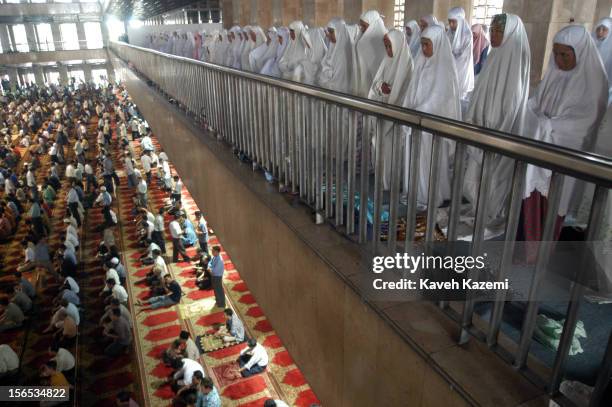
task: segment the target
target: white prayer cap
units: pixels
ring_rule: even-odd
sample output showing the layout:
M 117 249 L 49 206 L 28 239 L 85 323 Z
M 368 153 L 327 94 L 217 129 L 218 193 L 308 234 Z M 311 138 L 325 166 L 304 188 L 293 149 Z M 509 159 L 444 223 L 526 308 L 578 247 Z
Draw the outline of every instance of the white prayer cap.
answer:
M 117 257 L 113 257 L 110 262 L 112 263 L 110 264 L 117 265 L 119 264 L 119 259 Z

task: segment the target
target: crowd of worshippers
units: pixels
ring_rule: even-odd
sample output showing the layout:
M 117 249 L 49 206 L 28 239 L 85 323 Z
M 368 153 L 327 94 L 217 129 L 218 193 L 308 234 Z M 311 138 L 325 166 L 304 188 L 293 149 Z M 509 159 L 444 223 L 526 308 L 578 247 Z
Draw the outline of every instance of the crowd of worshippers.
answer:
M 124 108 L 115 104 L 113 87 L 96 88 L 91 84 L 71 84 L 67 86 L 34 86 L 16 87 L 14 91 L 5 93 L 0 113 L 2 137 L 0 141 L 0 182 L 5 186 L 0 208 L 2 215 L 2 241 L 10 242 L 18 227 L 25 230 L 24 238 L 19 243 L 23 250 L 23 258 L 15 265 L 14 283 L 10 284 L 8 296 L 1 297 L 0 332 L 26 330 L 28 321 L 35 321 L 37 286 L 46 287 L 55 281 L 57 289 L 52 298 L 39 299 L 52 305 L 52 314 L 47 326 L 38 334 L 49 335 L 48 359 L 39 368 L 41 384 L 56 386 L 69 386 L 74 383 L 75 359 L 73 352 L 81 319 L 81 303 L 79 279 L 81 227 L 86 211 L 96 192 L 98 175 L 96 169 L 102 174 L 102 164 L 88 161 L 89 144 L 87 127 L 95 116 L 99 117 L 98 129 L 107 147 L 110 142 L 109 110 Z M 128 295 L 119 296 L 119 291 L 113 290 L 106 300 L 107 307 L 100 323 L 109 342 L 104 352 L 110 356 L 117 355 L 118 344 L 129 344 L 131 336 L 131 325 L 127 325 L 124 332 L 120 332 L 117 311 L 122 319 L 127 315 L 123 307 Z M 7 343 L 0 346 L 0 374 L 5 384 L 22 380 L 16 376 L 19 366 L 18 354 Z M 105 266 L 126 272 L 111 249 L 104 261 Z M 49 220 L 54 210 L 66 216 L 60 228 L 52 228 Z M 60 193 L 66 191 L 65 199 L 59 199 Z M 35 269 L 40 271 L 35 281 Z M 49 242 L 59 240 L 57 246 Z
M 364 12 L 354 26 L 336 17 L 324 27 L 307 27 L 300 21 L 294 21 L 287 27 L 271 27 L 267 31 L 258 26 L 235 27 L 212 33 L 160 32 L 149 37 L 147 46 L 160 51 L 252 72 L 295 81 L 419 111 L 581 151 L 589 151 L 612 156 L 612 103 L 612 18 L 607 17 L 596 23 L 591 34 L 581 25 L 572 23 L 560 29 L 553 38 L 550 60 L 540 83 L 530 85 L 531 52 L 527 32 L 520 16 L 508 13 L 495 15 L 488 25 L 470 25 L 461 6 L 448 11 L 447 25 L 430 14 L 408 22 L 402 30 L 386 28 L 380 14 L 374 10 Z M 485 222 L 493 235 L 502 230 L 511 186 L 513 160 L 500 156 L 491 167 L 492 182 Z M 483 151 L 469 147 L 466 159 L 463 196 L 467 200 L 466 219 L 473 219 L 480 182 Z M 586 224 L 580 209 L 585 203 L 584 185 L 566 176 L 558 214 L 571 224 Z M 527 215 L 547 197 L 551 178 L 551 171 L 530 166 L 526 175 L 524 194 Z M 434 204 L 439 206 L 450 199 L 455 142 L 444 138 L 440 150 L 438 186 Z M 433 135 L 423 131 L 418 165 L 417 206 L 420 211 L 427 209 Z M 392 162 L 393 123 L 385 122 L 382 127 L 383 187 L 388 190 L 390 186 Z M 400 199 L 405 202 L 409 191 L 410 148 L 404 148 Z M 525 240 L 538 240 L 541 222 L 525 222 Z M 410 145 L 411 127 L 401 127 L 406 146 Z M 372 146 L 376 147 L 376 135 L 370 129 Z

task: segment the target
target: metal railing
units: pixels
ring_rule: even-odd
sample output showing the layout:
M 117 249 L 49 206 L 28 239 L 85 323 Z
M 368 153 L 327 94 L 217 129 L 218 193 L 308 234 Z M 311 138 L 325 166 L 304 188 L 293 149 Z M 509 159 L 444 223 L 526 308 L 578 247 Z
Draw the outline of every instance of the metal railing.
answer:
M 443 141 L 450 141 L 455 144 L 446 240 L 453 242 L 458 238 L 468 148 L 483 151 L 477 200 L 473 202 L 474 216 L 470 252 L 479 254 L 485 242 L 486 215 L 490 196 L 493 166 L 499 159 L 509 159 L 513 168 L 511 186 L 506 204 L 505 236 L 497 278 L 499 282 L 510 272 L 519 222 L 527 165 L 534 165 L 552 170 L 543 234 L 530 284 L 525 316 L 515 351 L 502 349 L 499 340 L 506 297 L 504 292 L 498 293 L 488 320 L 476 328 L 474 322 L 476 301 L 468 297 L 458 312 L 444 300 L 439 305 L 460 324 L 462 331 L 459 341 L 463 343 L 474 337 L 486 342 L 491 349 L 553 395 L 558 395 L 578 318 L 579 305 L 584 293 L 584 285 L 576 283 L 568 288 L 569 300 L 562 336 L 548 377 L 536 374 L 527 365 L 539 307 L 538 293 L 555 237 L 555 226 L 565 175 L 593 184 L 595 192 L 590 203 L 586 240 L 598 240 L 609 189 L 612 185 L 612 159 L 535 141 L 525 138 L 301 84 L 175 56 L 119 42 L 111 42 L 110 49 L 121 59 L 152 82 L 165 94 L 174 99 L 189 113 L 202 120 L 237 151 L 278 180 L 281 188 L 289 189 L 335 226 L 338 231 L 353 239 L 371 254 L 390 254 L 414 251 L 417 225 L 417 200 L 421 149 L 425 133 L 432 135 L 427 196 L 427 202 L 435 202 L 440 173 L 440 161 Z M 596 406 L 610 375 L 612 349 L 608 346 L 591 403 Z M 423 236 L 425 243 L 436 241 L 436 220 L 441 207 L 427 204 Z M 382 136 L 390 138 L 392 154 L 391 170 L 385 168 Z M 406 238 L 403 244 L 397 238 L 399 218 L 403 218 Z M 379 237 L 384 227 L 387 231 L 386 242 Z M 402 180 L 412 187 L 401 192 Z M 411 129 L 412 135 L 406 138 L 404 129 Z M 387 188 L 382 184 L 387 170 Z M 402 153 L 409 148 L 408 158 Z

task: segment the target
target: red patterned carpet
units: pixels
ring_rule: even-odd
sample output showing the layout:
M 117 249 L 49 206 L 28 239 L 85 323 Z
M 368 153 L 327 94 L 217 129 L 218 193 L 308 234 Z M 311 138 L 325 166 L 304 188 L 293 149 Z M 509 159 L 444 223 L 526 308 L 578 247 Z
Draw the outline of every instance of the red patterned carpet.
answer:
M 232 379 L 226 374 L 244 345 L 235 345 L 205 354 L 200 358 L 209 376 L 213 379 L 219 391 L 224 406 L 262 406 L 267 397 L 281 399 L 293 406 L 309 406 L 318 400 L 267 319 L 232 263 L 230 255 L 222 249 L 226 270 L 224 280 L 227 302 L 242 319 L 250 336 L 255 338 L 266 347 L 270 358 L 270 364 L 264 373 L 248 378 Z M 182 328 L 189 330 L 194 338 L 211 331 L 214 325 L 224 321 L 223 314 L 214 304 L 213 292 L 201 290 L 195 286 L 195 278 L 191 264 L 182 262 L 170 265 L 171 272 L 183 288 L 184 296 L 180 305 L 164 309 L 143 312 L 135 317 L 138 357 L 145 388 L 145 404 L 155 406 L 166 406 L 171 404 L 173 394 L 170 388 L 162 383 L 170 372 L 160 361 L 160 354 L 178 334 Z M 119 190 L 120 215 L 122 227 L 122 235 L 129 278 L 128 284 L 131 300 L 148 297 L 148 288 L 137 282 L 150 270 L 138 261 L 142 249 L 138 248 L 135 226 L 130 222 L 133 192 L 124 184 Z M 149 210 L 156 214 L 158 208 L 166 203 L 166 196 L 154 180 L 149 187 Z M 198 208 L 188 191 L 183 188 L 183 206 L 193 222 L 193 214 Z M 209 246 L 221 245 L 211 228 Z M 137 140 L 133 144 L 134 150 L 140 150 Z M 192 256 L 196 248 L 189 248 L 187 253 Z

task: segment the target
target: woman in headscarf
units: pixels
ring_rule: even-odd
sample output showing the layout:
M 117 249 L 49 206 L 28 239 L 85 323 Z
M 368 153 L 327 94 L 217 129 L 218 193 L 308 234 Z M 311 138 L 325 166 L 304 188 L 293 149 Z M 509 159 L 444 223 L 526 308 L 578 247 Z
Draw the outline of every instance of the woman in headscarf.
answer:
M 225 65 L 230 44 L 228 36 L 227 30 L 223 30 L 215 36 L 215 41 L 208 49 L 210 56 L 210 62 L 221 65 Z
M 173 33 L 170 41 L 171 45 L 170 50 L 172 55 L 180 55 L 180 53 L 184 44 L 184 43 L 181 37 L 177 31 L 174 31 Z
M 416 58 L 415 65 L 412 75 L 414 79 L 409 84 L 403 106 L 407 108 L 455 120 L 461 120 L 461 91 L 450 44 L 447 39 L 444 30 L 438 26 L 431 26 L 421 33 L 421 41 L 422 45 Z M 431 165 L 432 134 L 421 132 L 421 147 L 419 163 L 419 180 L 417 198 L 417 205 L 419 209 L 426 209 L 428 202 L 429 174 Z M 449 158 L 454 149 L 454 142 L 443 138 L 440 154 L 438 188 L 435 205 L 439 206 L 445 200 L 450 198 L 451 184 L 451 176 L 449 162 Z M 405 143 L 404 194 L 409 190 L 410 147 L 409 136 L 411 132 L 411 128 L 402 128 L 408 132 Z
M 281 73 L 282 78 L 291 80 L 298 81 L 302 75 L 301 72 L 301 62 L 308 58 L 308 50 L 311 46 L 309 42 L 309 37 L 304 24 L 300 21 L 294 21 L 289 26 L 290 39 L 287 48 L 278 63 L 278 67 Z
M 472 27 L 473 49 L 474 75 L 478 75 L 480 72 L 486 60 L 489 50 L 489 40 L 488 40 L 484 29 L 481 24 L 474 24 Z
M 409 47 L 412 55 L 413 59 L 417 56 L 421 48 L 420 39 L 421 30 L 416 20 L 410 20 L 405 26 L 407 41 Z
M 181 54 L 181 56 L 188 58 L 192 58 L 195 40 L 193 36 L 193 33 L 189 32 L 184 32 L 183 35 L 183 46 Z
M 422 31 L 423 31 L 427 28 L 433 26 L 439 26 L 444 29 L 445 28 L 443 24 L 439 22 L 435 16 L 431 14 L 423 16 L 419 19 L 418 24 L 421 30 Z
M 525 28 L 520 18 L 512 14 L 500 14 L 493 17 L 491 29 L 491 44 L 492 50 L 475 86 L 464 120 L 478 126 L 518 135 L 523 135 L 525 111 L 529 93 L 530 49 Z M 499 157 L 493 162 L 485 224 L 489 226 L 488 237 L 498 234 L 503 226 L 506 202 L 509 195 L 512 180 L 513 160 L 508 157 Z M 471 204 L 471 212 L 468 216 L 473 217 L 479 189 L 482 157 L 482 150 L 475 148 L 468 148 L 468 160 L 465 178 L 465 195 Z
M 265 45 L 266 41 L 266 37 L 261 27 L 257 26 L 250 26 L 248 30 L 248 34 L 247 41 L 242 51 L 242 57 L 241 61 L 242 69 L 246 71 L 251 71 L 250 56 L 251 52 L 260 46 Z
M 387 31 L 383 21 L 378 12 L 374 10 L 370 10 L 361 15 L 359 23 L 361 34 L 356 43 L 355 52 L 354 94 L 363 97 L 367 97 L 369 93 L 375 75 L 386 54 L 385 48 L 382 44 L 383 38 Z
M 202 59 L 202 50 L 204 42 L 204 40 L 201 33 L 197 31 L 193 33 L 194 39 L 194 44 L 192 56 L 193 59 L 200 60 Z
M 407 46 L 405 35 L 399 30 L 393 29 L 383 36 L 380 47 L 384 47 L 386 54 L 374 78 L 368 94 L 369 99 L 398 106 L 402 105 L 413 72 L 413 63 L 410 51 Z M 392 158 L 393 123 L 388 121 L 382 121 L 379 134 L 382 138 L 383 174 L 383 186 L 386 191 L 390 188 L 391 169 L 393 165 Z M 372 143 L 372 157 L 374 162 L 376 141 L 374 136 Z
M 324 88 L 344 93 L 351 93 L 352 89 L 353 59 L 353 46 L 344 20 L 337 18 L 330 21 L 327 25 L 326 31 L 329 39 L 329 46 L 321 63 L 321 68 L 318 78 L 318 85 Z
M 312 28 L 308 30 L 308 34 L 311 47 L 307 50 L 308 58 L 302 61 L 303 76 L 303 80 L 300 81 L 306 84 L 314 85 L 321 67 L 321 62 L 326 53 L 327 49 L 324 38 L 324 33 L 323 28 Z
M 280 27 L 277 31 L 277 35 L 278 45 L 276 49 L 275 55 L 269 59 L 264 65 L 260 73 L 278 78 L 281 77 L 281 72 L 278 66 L 279 61 L 283 55 L 288 45 L 289 39 L 289 32 L 288 28 L 284 27 Z
M 231 67 L 234 67 L 235 63 L 235 48 L 239 45 L 239 41 L 237 37 L 237 34 L 240 28 L 238 26 L 234 26 L 229 30 L 227 38 L 229 42 L 228 47 L 226 51 L 225 61 L 224 65 Z
M 561 29 L 555 36 L 553 42 L 553 52 L 545 75 L 528 103 L 526 135 L 540 141 L 580 151 L 591 150 L 595 147 L 597 130 L 606 109 L 608 95 L 606 74 L 594 42 L 584 26 L 572 25 Z M 542 231 L 544 214 L 551 175 L 551 171 L 535 166 L 528 166 L 524 198 L 529 198 L 523 203 L 524 225 L 525 240 L 540 240 Z M 576 182 L 575 178 L 565 177 L 558 213 L 559 217 L 556 232 L 560 232 L 561 220 L 583 196 L 584 182 Z
M 277 31 L 275 27 L 270 27 L 267 32 L 265 36 L 266 38 L 266 42 L 262 44 L 251 52 L 249 59 L 251 70 L 253 72 L 260 73 L 264 66 L 267 61 L 272 58 L 276 55 L 276 50 L 279 44 L 278 38 Z
M 606 17 L 601 20 L 596 24 L 593 35 L 594 40 L 604 65 L 605 70 L 608 78 L 609 96 L 608 104 L 612 104 L 612 18 Z
M 231 56 L 228 58 L 231 62 L 231 67 L 237 69 L 241 69 L 241 52 L 243 44 L 243 37 L 242 30 L 239 26 L 235 26 L 231 29 L 232 37 L 232 45 L 230 50 Z
M 474 89 L 473 53 L 472 34 L 469 26 L 465 19 L 465 12 L 463 8 L 459 7 L 453 7 L 448 14 L 449 29 L 447 33 L 451 46 L 455 60 L 455 65 L 457 70 L 457 74 L 461 88 L 462 99 L 467 99 L 469 94 Z

